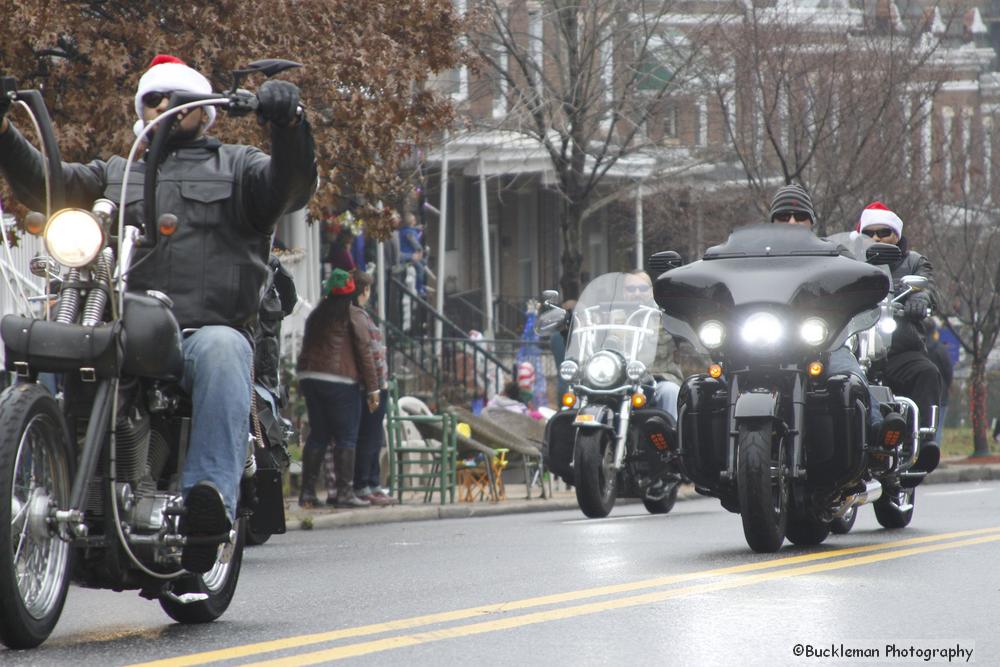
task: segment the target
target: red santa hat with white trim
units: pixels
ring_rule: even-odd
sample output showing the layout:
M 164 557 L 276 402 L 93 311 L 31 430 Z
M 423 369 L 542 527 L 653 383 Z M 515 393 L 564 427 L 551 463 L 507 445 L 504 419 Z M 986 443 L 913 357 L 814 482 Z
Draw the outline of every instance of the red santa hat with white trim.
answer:
M 212 86 L 207 78 L 175 56 L 162 54 L 154 57 L 146 71 L 140 79 L 134 100 L 136 112 L 139 118 L 133 129 L 138 137 L 144 126 L 142 97 L 149 92 L 167 92 L 180 91 L 204 94 L 212 94 Z M 216 116 L 216 110 L 214 106 L 203 107 L 208 117 L 206 129 L 214 123 Z
M 898 237 L 902 235 L 903 222 L 898 216 L 880 201 L 875 201 L 865 207 L 862 213 L 858 224 L 857 231 L 861 232 L 866 228 L 872 226 L 885 226 L 891 228 Z

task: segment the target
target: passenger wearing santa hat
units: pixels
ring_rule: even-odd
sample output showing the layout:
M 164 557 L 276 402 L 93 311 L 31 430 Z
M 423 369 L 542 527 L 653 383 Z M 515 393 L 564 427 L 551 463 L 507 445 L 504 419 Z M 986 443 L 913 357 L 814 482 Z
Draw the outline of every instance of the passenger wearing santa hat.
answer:
M 906 422 L 898 412 L 891 412 L 883 417 L 881 410 L 881 405 L 857 359 L 849 347 L 845 345 L 830 353 L 823 378 L 843 374 L 853 375 L 863 383 L 868 392 L 869 398 L 868 412 L 871 438 L 873 444 L 894 441 L 906 428 Z M 803 226 L 813 229 L 815 214 L 812 201 L 808 192 L 801 185 L 791 184 L 779 188 L 773 196 L 770 207 L 770 223 L 785 223 Z M 845 247 L 838 243 L 837 248 L 841 254 L 853 259 L 854 255 Z
M 900 280 L 909 274 L 925 277 L 930 281 L 927 290 L 910 294 L 904 301 L 902 314 L 897 317 L 897 328 L 893 334 L 884 376 L 885 382 L 894 392 L 912 398 L 919 408 L 922 426 L 930 426 L 931 406 L 940 405 L 943 382 L 939 371 L 928 355 L 923 335 L 923 322 L 931 313 L 936 299 L 932 265 L 927 258 L 909 248 L 907 239 L 903 234 L 903 220 L 879 200 L 864 207 L 857 226 L 858 231 L 878 242 L 897 245 L 903 253 L 901 259 L 889 266 L 896 294 L 905 289 Z M 929 472 L 935 468 L 940 457 L 939 449 L 934 442 L 924 442 L 916 467 Z
M 175 233 L 152 248 L 137 249 L 127 284 L 132 291 L 159 290 L 172 299 L 174 315 L 185 332 L 183 347 L 185 370 L 180 385 L 193 396 L 191 439 L 181 478 L 186 507 L 180 526 L 183 535 L 204 537 L 227 534 L 234 519 L 245 458 L 251 393 L 252 335 L 256 327 L 262 289 L 269 274 L 268 257 L 275 224 L 282 214 L 305 207 L 314 192 L 317 177 L 311 128 L 300 112 L 298 87 L 288 81 L 268 80 L 258 88 L 259 115 L 270 124 L 272 156 L 250 146 L 224 144 L 204 133 L 217 118 L 214 106 L 200 107 L 182 114 L 168 142 L 171 149 L 160 165 L 157 196 L 159 212 L 175 214 L 180 222 Z M 138 120 L 133 128 L 137 134 L 165 110 L 170 93 L 177 91 L 208 95 L 213 91 L 209 79 L 174 56 L 156 56 L 139 79 L 133 101 Z M 44 159 L 8 119 L 0 119 L 0 168 L 21 203 L 44 211 L 46 193 Z M 122 198 L 126 159 L 117 156 L 84 164 L 62 163 L 67 186 L 66 205 L 89 209 L 94 200 L 104 196 L 118 203 Z M 131 194 L 143 192 L 143 169 L 130 170 L 125 209 L 126 224 L 144 227 L 143 200 Z M 216 563 L 217 545 L 185 546 L 181 564 L 191 572 L 206 572 Z

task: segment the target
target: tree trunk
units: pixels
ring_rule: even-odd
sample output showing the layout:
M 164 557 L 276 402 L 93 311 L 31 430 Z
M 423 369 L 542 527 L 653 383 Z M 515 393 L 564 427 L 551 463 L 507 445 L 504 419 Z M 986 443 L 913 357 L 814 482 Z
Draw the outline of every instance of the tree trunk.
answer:
M 562 254 L 560 259 L 562 272 L 560 283 L 563 299 L 577 299 L 582 289 L 581 278 L 581 273 L 583 257 L 580 250 L 581 244 L 580 234 L 581 224 L 580 220 L 581 210 L 576 206 L 570 204 L 564 207 L 562 226 Z
M 990 455 L 988 432 L 989 421 L 987 414 L 987 385 L 986 362 L 985 358 L 973 360 L 969 385 L 969 408 L 973 431 L 974 451 L 972 456 L 986 456 Z

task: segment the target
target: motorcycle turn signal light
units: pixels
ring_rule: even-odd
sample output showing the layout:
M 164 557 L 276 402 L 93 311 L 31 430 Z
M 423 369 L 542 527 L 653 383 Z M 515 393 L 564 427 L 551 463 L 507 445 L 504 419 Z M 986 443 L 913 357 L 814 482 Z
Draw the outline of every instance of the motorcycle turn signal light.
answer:
M 566 408 L 570 408 L 574 407 L 577 401 L 577 398 L 575 394 L 571 392 L 565 392 L 562 397 L 562 405 Z
M 33 235 L 38 236 L 42 234 L 44 230 L 47 221 L 45 215 L 37 211 L 31 211 L 26 216 L 24 220 L 24 226 L 26 231 Z
M 721 365 L 716 363 L 712 363 L 708 368 L 708 373 L 711 378 L 716 379 L 720 378 L 723 374 L 723 370 Z
M 814 361 L 809 364 L 807 370 L 810 377 L 819 377 L 823 373 L 824 367 L 822 363 L 818 361 Z
M 178 220 L 177 216 L 169 213 L 167 213 L 160 216 L 158 222 L 158 228 L 159 234 L 165 237 L 169 237 L 175 233 L 178 227 Z
M 640 391 L 633 394 L 631 398 L 631 404 L 634 409 L 640 409 L 646 406 L 647 402 L 646 395 Z

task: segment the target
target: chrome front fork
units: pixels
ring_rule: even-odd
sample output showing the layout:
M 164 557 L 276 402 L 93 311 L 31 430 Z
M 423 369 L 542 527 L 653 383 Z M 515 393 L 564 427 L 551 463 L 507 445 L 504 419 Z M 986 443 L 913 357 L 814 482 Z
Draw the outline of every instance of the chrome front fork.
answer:
M 631 395 L 626 395 L 621 406 L 613 466 L 614 470 L 618 471 L 622 469 L 625 455 L 631 408 Z

